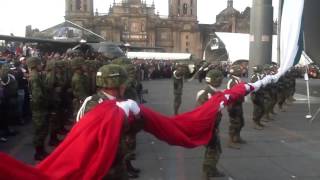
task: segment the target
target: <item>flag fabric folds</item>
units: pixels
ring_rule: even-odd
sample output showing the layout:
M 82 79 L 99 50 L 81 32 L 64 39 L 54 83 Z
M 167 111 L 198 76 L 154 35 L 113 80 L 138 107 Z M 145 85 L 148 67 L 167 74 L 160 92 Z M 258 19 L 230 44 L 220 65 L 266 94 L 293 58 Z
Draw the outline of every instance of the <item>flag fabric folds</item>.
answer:
M 281 62 L 280 63 L 280 71 L 279 69 L 280 74 L 284 74 L 287 70 L 297 63 L 300 58 L 303 48 L 303 37 L 302 24 L 304 4 L 304 0 L 295 0 L 294 2 L 289 0 L 284 0 L 283 6 L 282 19 L 281 17 L 280 48 L 281 52 L 280 53 Z
M 44 160 L 38 164 L 35 168 L 21 163 L 6 155 L 0 152 L 0 179 L 25 180 L 38 180 L 42 179 L 55 180 L 101 179 L 109 170 L 115 158 L 125 117 L 124 112 L 117 106 L 115 101 L 106 101 L 97 106 L 83 117 L 79 123 L 74 126 L 64 141 Z M 173 117 L 168 117 L 155 112 L 145 107 L 141 107 L 141 114 L 145 121 L 145 130 L 161 140 L 173 145 L 191 148 L 207 144 L 213 132 L 213 126 L 217 112 L 230 103 L 246 95 L 248 90 L 245 84 L 239 84 L 231 89 L 217 94 L 211 98 L 208 102 L 192 111 Z

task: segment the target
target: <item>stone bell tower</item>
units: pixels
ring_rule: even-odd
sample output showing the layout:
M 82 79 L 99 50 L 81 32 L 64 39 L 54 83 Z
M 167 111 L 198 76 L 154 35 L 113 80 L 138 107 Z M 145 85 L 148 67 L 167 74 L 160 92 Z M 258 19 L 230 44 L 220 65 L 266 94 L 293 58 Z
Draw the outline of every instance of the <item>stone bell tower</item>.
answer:
M 172 17 L 178 17 L 189 18 L 195 20 L 197 19 L 197 0 L 169 0 L 169 16 Z
M 81 26 L 86 26 L 88 23 L 89 25 L 90 20 L 93 16 L 93 0 L 65 0 L 65 19 L 68 20 L 69 20 Z

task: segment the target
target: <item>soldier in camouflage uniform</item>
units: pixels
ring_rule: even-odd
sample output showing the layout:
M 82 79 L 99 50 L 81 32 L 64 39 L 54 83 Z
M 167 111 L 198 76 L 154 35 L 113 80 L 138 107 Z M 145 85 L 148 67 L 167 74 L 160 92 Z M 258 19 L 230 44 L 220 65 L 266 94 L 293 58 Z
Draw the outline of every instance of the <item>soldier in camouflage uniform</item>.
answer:
M 110 64 L 112 65 L 105 65 L 100 68 L 97 73 L 96 78 L 96 84 L 98 88 L 98 92 L 92 96 L 87 98 L 83 104 L 84 108 L 84 112 L 87 112 L 100 103 L 106 100 L 120 99 L 124 99 L 124 94 L 126 87 L 126 83 L 128 75 L 124 68 L 118 65 Z M 120 143 L 116 157 L 108 173 L 104 179 L 109 180 L 127 180 L 129 179 L 125 163 L 124 158 L 127 153 L 126 137 L 125 133 L 128 129 L 128 124 L 124 124 L 124 131 L 121 136 Z
M 56 64 L 55 59 L 50 59 L 52 60 L 47 61 L 46 68 L 46 85 L 48 90 L 48 94 L 50 94 L 50 96 L 48 96 L 48 118 L 50 122 L 50 127 L 49 125 L 50 130 L 50 134 L 49 145 L 52 146 L 56 146 L 61 142 L 58 138 L 58 133 L 60 124 L 59 115 L 58 117 L 59 110 L 61 103 L 61 96 L 60 94 L 63 88 L 59 85 L 56 73 Z
M 173 73 L 173 79 L 174 97 L 174 114 L 177 115 L 182 102 L 183 84 L 184 70 L 185 72 L 183 65 L 178 65 Z
M 122 66 L 127 72 L 128 74 L 128 78 L 126 82 L 126 90 L 124 94 L 124 98 L 127 99 L 131 99 L 135 101 L 137 101 L 138 100 L 137 87 L 138 86 L 137 75 L 136 69 L 129 59 L 124 58 L 120 57 L 112 61 L 113 64 L 117 64 Z M 128 130 L 125 136 L 126 136 L 126 148 L 128 152 L 125 157 L 125 162 L 127 171 L 130 178 L 138 178 L 138 174 L 140 173 L 140 169 L 134 168 L 131 162 L 133 160 L 135 160 L 135 154 L 134 152 L 136 148 L 136 136 L 139 131 L 140 131 L 139 124 L 135 124 L 139 126 L 132 127 Z
M 230 139 L 228 145 L 228 147 L 236 149 L 240 149 L 240 144 L 245 144 L 246 142 L 241 138 L 240 133 L 244 125 L 244 120 L 242 103 L 244 102 L 244 98 L 241 98 L 232 104 L 227 107 L 229 108 L 227 108 L 230 120 L 229 133 Z M 230 74 L 230 80 L 229 80 L 227 85 L 227 89 L 229 89 L 238 84 L 242 82 L 241 78 L 240 78 L 242 74 L 242 67 L 239 65 L 232 65 L 229 72 Z
M 219 111 L 216 118 L 216 122 L 213 129 L 213 135 L 210 140 L 206 148 L 204 156 L 203 169 L 204 175 L 204 179 L 208 179 L 211 177 L 224 177 L 225 175 L 217 169 L 217 164 L 220 158 L 220 154 L 222 153 L 221 144 L 219 134 L 219 125 L 222 117 L 222 113 L 220 112 Z M 207 87 L 202 90 L 199 91 L 197 95 L 197 105 L 201 105 L 205 103 L 207 101 L 218 91 L 216 88 L 220 87 L 222 83 L 223 77 L 223 75 L 221 71 L 212 69 L 208 72 L 205 79 L 207 84 Z
M 284 106 L 286 99 L 286 95 L 287 87 L 286 85 L 287 79 L 285 74 L 284 76 L 280 77 L 279 82 L 278 80 L 277 85 L 279 90 L 278 93 L 277 97 L 278 95 L 278 106 L 280 110 L 280 111 L 284 112 L 285 110 L 283 106 Z
M 73 107 L 74 113 L 77 113 L 77 111 L 80 107 L 80 105 L 87 96 L 89 96 L 89 89 L 90 89 L 87 76 L 84 75 L 83 67 L 84 63 L 84 60 L 81 58 L 76 58 L 71 61 L 71 66 L 73 70 L 73 74 L 71 82 L 71 85 L 73 97 Z M 76 114 L 74 114 L 74 117 L 76 117 Z
M 298 71 L 293 67 L 289 73 L 288 79 L 289 81 L 288 80 L 289 88 L 288 96 L 287 100 L 290 102 L 294 102 L 295 101 L 294 97 L 296 84 L 296 77 L 298 77 Z
M 253 113 L 254 129 L 261 130 L 262 130 L 264 126 L 261 122 L 261 120 L 264 114 L 264 97 L 263 90 L 261 87 L 261 89 L 251 94 L 251 99 L 253 103 Z M 253 83 L 262 79 L 263 74 L 262 73 L 263 69 L 262 66 L 259 65 L 252 68 L 254 73 L 251 78 L 251 83 Z
M 29 80 L 32 97 L 31 108 L 32 106 L 32 117 L 34 128 L 34 136 L 33 140 L 36 152 L 34 156 L 35 160 L 41 160 L 45 158 L 48 154 L 45 150 L 45 145 L 44 147 L 45 140 L 48 134 L 48 130 L 47 107 L 47 100 L 48 94 L 45 85 L 45 79 L 41 71 L 42 70 L 41 59 L 34 57 L 27 59 L 27 64 L 29 69 L 30 75 Z
M 264 97 L 264 117 L 263 121 L 267 122 L 273 120 L 270 115 L 272 110 L 273 100 L 274 97 L 275 99 L 275 93 L 273 89 L 273 85 L 271 83 L 264 87 L 263 91 Z M 269 64 L 265 64 L 267 65 L 264 65 L 264 77 L 271 74 L 271 69 Z

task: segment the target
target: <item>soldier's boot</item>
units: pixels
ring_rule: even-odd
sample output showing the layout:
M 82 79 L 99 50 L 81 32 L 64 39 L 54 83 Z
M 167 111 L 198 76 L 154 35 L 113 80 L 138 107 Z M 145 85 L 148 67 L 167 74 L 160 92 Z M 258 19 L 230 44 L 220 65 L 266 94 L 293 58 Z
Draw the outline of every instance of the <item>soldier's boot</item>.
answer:
M 49 144 L 48 142 L 49 146 L 54 146 L 54 147 L 58 146 L 61 142 L 61 140 L 59 140 L 56 133 L 50 135 Z
M 241 138 L 240 134 L 239 133 L 236 137 L 236 142 L 240 144 L 247 144 L 247 140 L 246 142 L 245 140 Z
M 137 174 L 141 172 L 142 171 L 138 168 L 133 167 L 133 166 L 130 160 L 126 160 L 126 167 L 128 172 L 132 172 L 133 174 Z
M 273 115 L 277 115 L 277 114 L 274 110 L 273 108 L 271 111 L 272 116 Z
M 48 156 L 48 154 L 45 150 L 44 146 L 37 146 L 36 148 L 35 146 L 35 151 L 36 151 L 34 155 L 34 159 L 38 161 L 40 161 L 44 159 Z
M 264 125 L 259 122 L 254 122 L 254 127 L 253 128 L 257 130 L 263 130 L 264 129 Z
M 267 113 L 266 114 L 265 118 L 269 121 L 274 121 L 273 117 L 272 119 L 271 117 L 269 112 Z
M 127 174 L 129 178 L 134 179 L 139 178 L 139 175 L 135 173 L 131 172 L 128 171 Z
M 267 114 L 265 114 L 261 120 L 261 121 L 266 123 L 270 122 L 270 119 L 267 118 Z
M 226 175 L 222 172 L 217 169 L 216 170 L 207 174 L 208 177 L 225 177 Z
M 241 149 L 240 144 L 239 144 L 234 141 L 234 136 L 230 136 L 229 142 L 228 143 L 228 147 L 234 149 L 239 149 L 237 150 Z

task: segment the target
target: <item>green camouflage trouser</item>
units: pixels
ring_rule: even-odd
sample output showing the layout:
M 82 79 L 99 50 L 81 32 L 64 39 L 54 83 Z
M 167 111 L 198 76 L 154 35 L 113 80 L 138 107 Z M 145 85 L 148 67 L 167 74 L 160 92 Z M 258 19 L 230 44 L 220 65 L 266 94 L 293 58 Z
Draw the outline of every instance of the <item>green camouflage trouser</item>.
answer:
M 38 110 L 32 109 L 32 117 L 34 129 L 34 135 L 33 142 L 35 147 L 44 146 L 45 140 L 48 134 L 48 129 L 49 125 L 46 112 L 42 110 Z
M 178 111 L 182 102 L 182 94 L 174 94 L 174 113 L 177 114 L 178 114 Z
M 228 105 L 229 121 L 230 121 L 229 132 L 230 137 L 234 138 L 235 137 L 239 138 L 240 136 L 241 129 L 244 127 L 244 121 L 243 112 L 242 103 L 238 104 L 236 104 L 229 106 Z
M 251 97 L 253 104 L 253 121 L 258 124 L 262 123 L 261 122 L 261 118 L 263 117 L 264 113 L 264 101 L 263 94 L 256 95 L 252 94 Z
M 204 156 L 203 167 L 203 171 L 206 175 L 210 177 L 211 176 L 217 172 L 217 165 L 220 158 L 221 152 L 221 145 L 219 136 L 218 132 L 217 132 L 214 138 L 214 142 L 207 146 L 206 147 Z

